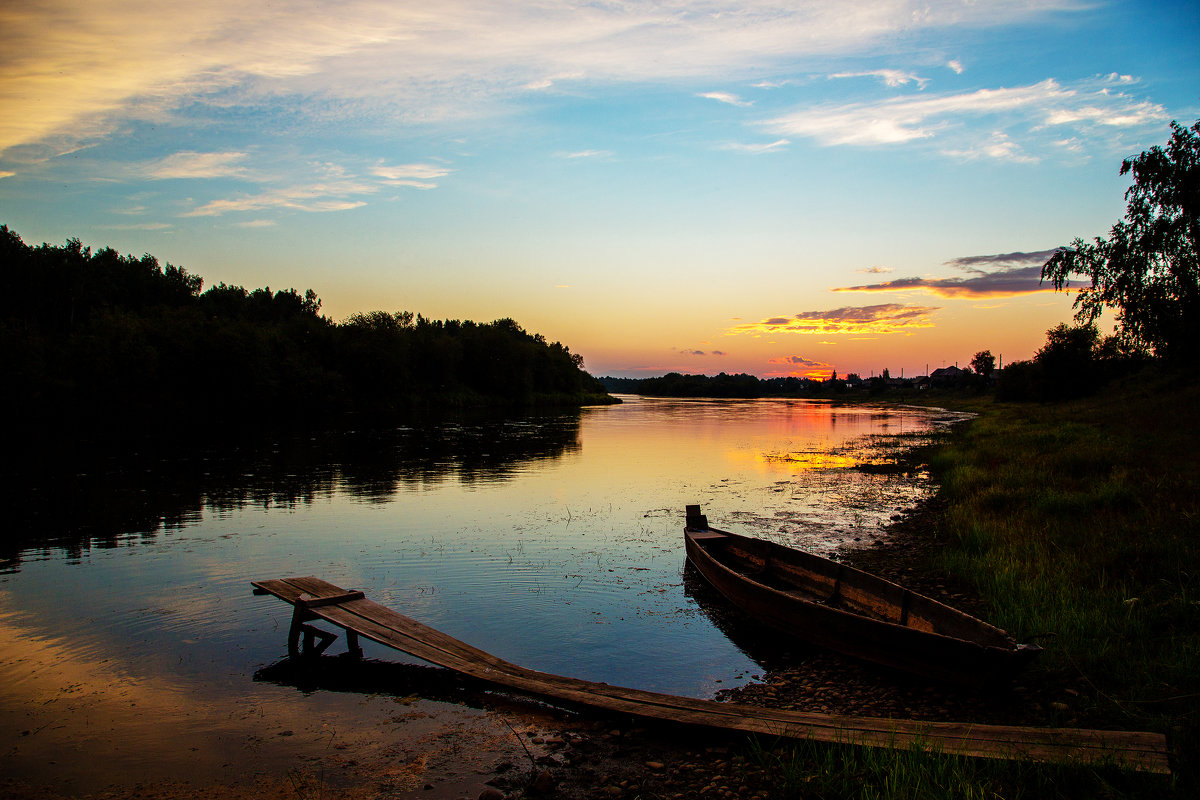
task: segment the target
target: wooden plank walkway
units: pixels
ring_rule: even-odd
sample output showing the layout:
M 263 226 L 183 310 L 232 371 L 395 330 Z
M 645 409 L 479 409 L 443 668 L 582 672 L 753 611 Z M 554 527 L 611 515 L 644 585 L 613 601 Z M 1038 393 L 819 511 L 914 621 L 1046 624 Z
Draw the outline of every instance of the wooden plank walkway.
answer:
M 1170 773 L 1165 736 L 1156 733 L 1070 729 L 1056 729 L 946 722 L 930 722 L 824 714 L 715 702 L 627 688 L 544 673 L 518 666 L 464 643 L 362 596 L 311 576 L 252 582 L 256 593 L 273 595 L 295 605 L 289 639 L 289 653 L 320 652 L 336 637 L 306 624 L 318 618 L 345 629 L 350 652 L 358 652 L 359 635 L 434 664 L 502 687 L 567 703 L 666 721 L 799 739 L 905 749 L 913 744 L 947 753 L 978 757 L 1074 763 L 1116 763 L 1128 768 L 1162 774 Z

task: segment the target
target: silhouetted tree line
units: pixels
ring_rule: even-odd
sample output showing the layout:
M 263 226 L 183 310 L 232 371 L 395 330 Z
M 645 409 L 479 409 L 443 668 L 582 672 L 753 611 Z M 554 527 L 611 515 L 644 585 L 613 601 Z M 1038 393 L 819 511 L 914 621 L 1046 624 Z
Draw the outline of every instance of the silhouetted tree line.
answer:
M 560 344 L 526 332 L 511 318 L 485 324 L 457 320 L 435 321 L 408 312 L 359 314 L 338 325 L 322 315 L 316 293 L 218 284 L 204 291 L 202 278 L 147 254 L 137 259 L 106 248 L 94 252 L 73 238 L 63 246 L 28 246 L 6 226 L 0 226 L 0 368 L 5 376 L 4 410 L 18 419 L 48 422 L 152 422 L 193 426 L 212 419 L 290 421 L 346 412 L 381 413 L 426 406 L 578 404 L 608 400 L 602 385 L 582 369 L 582 359 Z
M 1151 359 L 1145 351 L 1128 347 L 1126 340 L 1117 335 L 1102 337 L 1094 324 L 1070 326 L 1063 323 L 1047 331 L 1047 340 L 1031 360 L 1012 362 L 1000 372 L 996 387 L 996 398 L 1000 400 L 1052 402 L 1090 395 L 1112 380 L 1135 372 L 1145 367 Z
M 819 396 L 832 390 L 832 384 L 795 377 L 782 377 L 763 379 L 745 373 L 731 374 L 721 373 L 715 376 L 684 374 L 673 372 L 660 377 L 638 378 L 603 377 L 599 380 L 609 392 L 667 397 L 752 398 L 767 397 L 798 397 Z
M 661 377 L 643 379 L 641 390 L 643 394 L 679 397 L 752 398 L 762 396 L 763 390 L 760 379 L 748 374 L 728 374 L 722 372 L 715 376 L 695 375 L 685 375 L 678 373 L 669 373 Z

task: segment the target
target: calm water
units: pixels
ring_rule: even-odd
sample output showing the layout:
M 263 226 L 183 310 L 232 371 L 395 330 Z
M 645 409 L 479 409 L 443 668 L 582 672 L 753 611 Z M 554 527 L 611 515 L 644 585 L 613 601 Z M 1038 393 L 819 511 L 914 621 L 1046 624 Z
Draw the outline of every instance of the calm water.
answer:
M 626 398 L 626 404 L 562 416 L 429 422 L 395 430 L 319 436 L 183 459 L 103 459 L 79 474 L 9 490 L 25 545 L 0 555 L 0 713 L 14 735 L 4 765 L 36 776 L 47 770 L 85 786 L 54 752 L 94 753 L 104 740 L 129 743 L 112 762 L 149 773 L 162 764 L 161 747 L 175 736 L 196 739 L 209 773 L 236 762 L 220 746 L 240 747 L 258 735 L 265 764 L 280 746 L 266 734 L 245 731 L 256 720 L 319 716 L 352 728 L 395 711 L 320 692 L 310 694 L 252 679 L 257 671 L 283 658 L 290 607 L 273 598 L 251 596 L 250 580 L 309 574 L 365 591 L 369 597 L 511 661 L 543 671 L 699 697 L 751 679 L 762 667 L 721 633 L 684 587 L 683 506 L 701 502 L 712 524 L 829 554 L 884 534 L 882 525 L 930 491 L 923 477 L 861 467 L 880 464 L 952 418 L 931 410 L 832 406 L 800 401 L 685 401 Z M 368 656 L 398 662 L 406 657 L 364 641 Z

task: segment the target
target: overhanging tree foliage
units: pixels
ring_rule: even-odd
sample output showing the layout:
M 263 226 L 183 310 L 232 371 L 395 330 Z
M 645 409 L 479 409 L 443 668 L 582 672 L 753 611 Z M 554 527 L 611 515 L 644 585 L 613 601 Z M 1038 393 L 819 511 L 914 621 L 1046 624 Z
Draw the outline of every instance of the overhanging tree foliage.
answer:
M 1113 226 L 1108 239 L 1096 238 L 1091 245 L 1078 238 L 1068 247 L 1061 248 L 1043 267 L 1042 280 L 1051 280 L 1056 289 L 1068 288 L 1072 275 L 1090 278 L 1090 286 L 1083 286 L 1075 300 L 1076 320 L 1090 325 L 1107 306 L 1117 312 L 1117 336 L 1132 349 L 1151 350 L 1158 356 L 1184 361 L 1200 360 L 1200 121 L 1188 129 L 1172 121 L 1172 136 L 1165 148 L 1157 146 L 1121 163 L 1120 175 L 1133 174 L 1133 184 L 1126 193 L 1127 211 L 1124 219 Z

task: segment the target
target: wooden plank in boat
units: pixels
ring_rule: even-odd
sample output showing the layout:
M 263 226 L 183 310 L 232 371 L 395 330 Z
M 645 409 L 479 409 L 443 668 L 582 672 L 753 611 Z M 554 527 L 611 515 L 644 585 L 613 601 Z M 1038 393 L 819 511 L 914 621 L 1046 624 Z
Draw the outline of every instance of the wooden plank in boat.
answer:
M 730 538 L 727 534 L 714 531 L 692 531 L 692 537 L 698 541 L 705 541 L 726 539 Z

